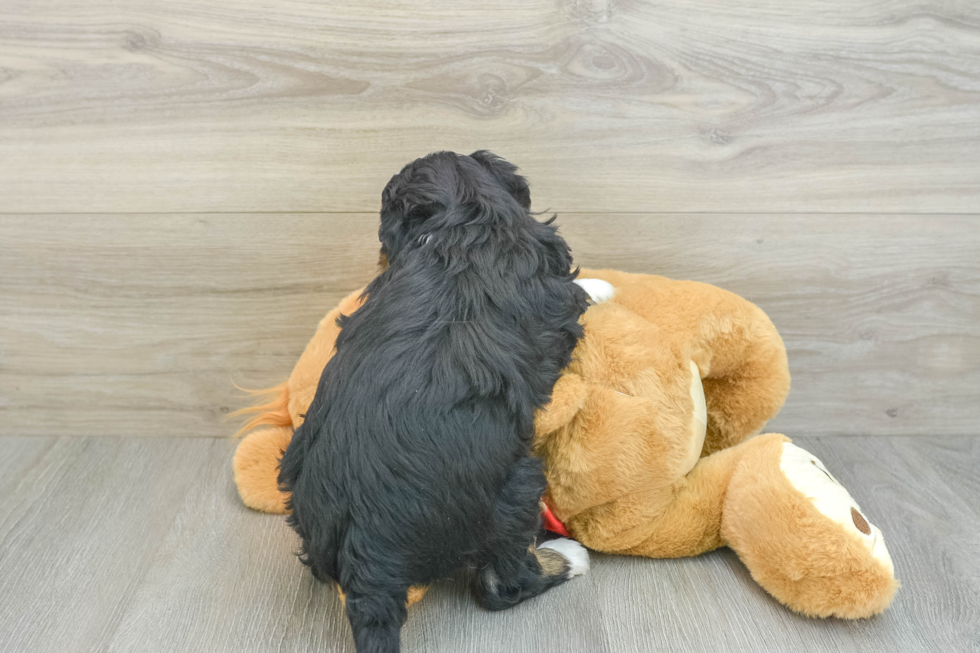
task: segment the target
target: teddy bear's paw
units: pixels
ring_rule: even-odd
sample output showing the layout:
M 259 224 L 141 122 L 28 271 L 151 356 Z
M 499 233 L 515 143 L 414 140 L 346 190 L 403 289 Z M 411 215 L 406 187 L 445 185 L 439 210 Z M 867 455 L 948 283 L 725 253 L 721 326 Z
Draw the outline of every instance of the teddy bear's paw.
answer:
M 584 279 L 578 279 L 573 282 L 578 285 L 588 294 L 593 304 L 603 303 L 611 299 L 615 293 L 615 287 L 611 284 L 601 279 L 589 278 Z
M 590 564 L 589 555 L 587 549 L 577 542 L 567 538 L 559 538 L 550 540 L 539 545 L 537 549 L 550 549 L 558 553 L 567 561 L 569 568 L 566 577 L 570 579 L 576 576 L 582 575 L 588 572 L 590 568 Z
M 873 557 L 883 565 L 890 573 L 894 573 L 893 563 L 887 550 L 882 532 L 867 520 L 856 502 L 845 488 L 833 477 L 820 460 L 810 453 L 791 443 L 784 441 L 780 463 L 780 469 L 796 490 L 809 499 L 822 514 L 837 523 L 849 532 L 857 535 Z

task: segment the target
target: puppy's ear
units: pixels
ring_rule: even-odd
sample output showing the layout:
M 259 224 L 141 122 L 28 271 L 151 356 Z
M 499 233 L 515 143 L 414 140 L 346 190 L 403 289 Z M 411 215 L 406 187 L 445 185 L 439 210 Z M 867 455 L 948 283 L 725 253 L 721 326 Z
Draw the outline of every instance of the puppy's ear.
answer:
M 417 160 L 406 167 L 389 181 L 382 194 L 381 223 L 379 230 L 383 268 L 394 261 L 405 248 L 425 231 L 425 223 L 434 215 L 444 210 L 445 182 L 439 179 L 430 166 L 423 166 Z
M 469 156 L 488 170 L 497 182 L 504 186 L 512 197 L 526 210 L 530 211 L 531 200 L 529 186 L 525 178 L 517 173 L 517 167 L 489 151 L 480 149 Z
M 424 222 L 433 215 L 444 208 L 441 201 L 442 190 L 437 181 L 426 178 L 405 180 L 406 173 L 403 169 L 401 174 L 394 176 L 382 192 L 382 217 L 387 216 L 402 222 L 407 226 L 413 226 Z

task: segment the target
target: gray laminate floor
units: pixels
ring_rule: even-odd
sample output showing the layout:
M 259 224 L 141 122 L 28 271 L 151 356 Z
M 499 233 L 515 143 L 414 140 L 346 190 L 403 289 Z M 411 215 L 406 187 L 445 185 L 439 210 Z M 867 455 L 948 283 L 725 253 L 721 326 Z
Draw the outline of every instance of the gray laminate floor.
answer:
M 297 540 L 279 517 L 255 513 L 240 505 L 229 470 L 233 443 L 222 439 L 0 438 L 0 650 L 4 653 L 99 651 L 235 651 L 354 651 L 335 590 L 315 582 L 292 554 Z M 674 651 L 980 651 L 980 439 L 965 437 L 838 437 L 795 440 L 822 458 L 885 533 L 903 587 L 889 612 L 867 621 L 811 620 L 791 614 L 758 588 L 732 552 L 723 550 L 697 558 L 668 561 L 594 555 L 592 573 L 504 613 L 487 613 L 474 603 L 462 578 L 444 581 L 411 611 L 402 637 L 405 651 L 583 652 Z

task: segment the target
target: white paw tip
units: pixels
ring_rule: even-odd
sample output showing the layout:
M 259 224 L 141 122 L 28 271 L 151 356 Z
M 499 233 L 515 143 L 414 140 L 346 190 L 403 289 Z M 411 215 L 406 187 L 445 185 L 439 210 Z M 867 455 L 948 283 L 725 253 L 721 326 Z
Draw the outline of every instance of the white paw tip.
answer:
M 587 549 L 577 542 L 567 538 L 559 538 L 545 542 L 537 547 L 540 549 L 551 549 L 557 552 L 567 560 L 569 567 L 568 578 L 582 575 L 588 572 L 590 568 L 590 564 L 589 555 Z
M 586 291 L 593 303 L 602 303 L 611 299 L 615 293 L 615 287 L 602 279 L 587 278 L 585 279 L 578 279 L 574 282 Z

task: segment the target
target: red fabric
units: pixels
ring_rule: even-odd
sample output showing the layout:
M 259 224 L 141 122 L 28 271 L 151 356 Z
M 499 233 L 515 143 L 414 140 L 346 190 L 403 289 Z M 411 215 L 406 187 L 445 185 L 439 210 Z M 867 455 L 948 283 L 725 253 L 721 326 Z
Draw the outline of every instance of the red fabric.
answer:
M 555 516 L 543 498 L 541 501 L 541 513 L 544 530 L 555 533 L 565 537 L 571 538 L 571 536 L 562 522 Z

